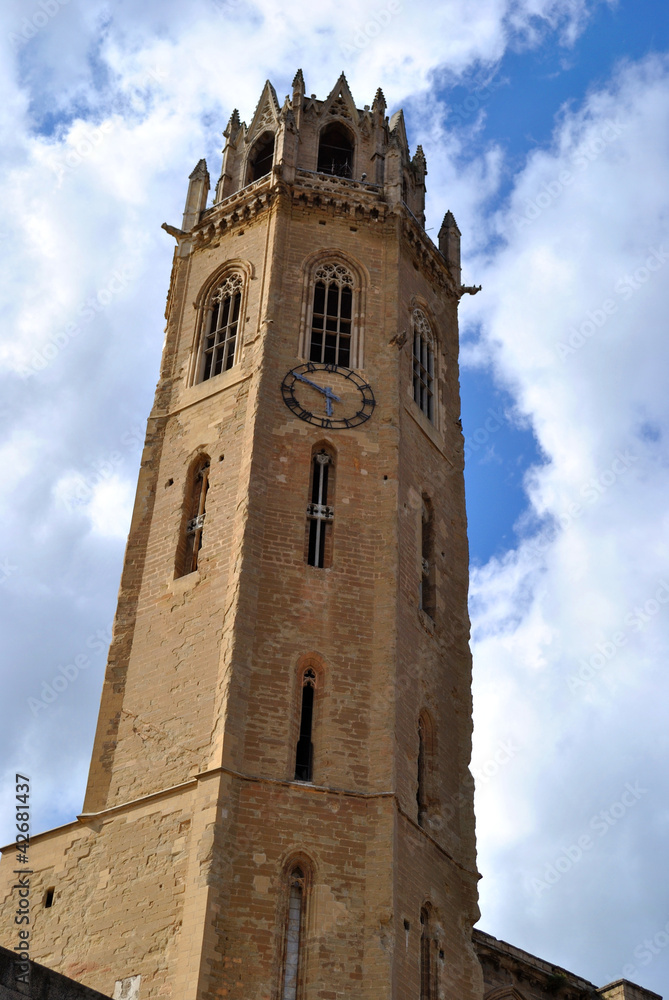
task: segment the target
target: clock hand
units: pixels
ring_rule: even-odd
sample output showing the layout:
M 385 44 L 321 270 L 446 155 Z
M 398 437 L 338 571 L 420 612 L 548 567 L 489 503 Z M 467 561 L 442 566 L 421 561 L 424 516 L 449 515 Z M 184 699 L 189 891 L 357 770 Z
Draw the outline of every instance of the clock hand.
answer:
M 341 401 L 340 397 L 333 393 L 331 389 L 328 387 L 323 388 L 302 375 L 298 373 L 294 373 L 296 378 L 308 384 L 326 396 L 326 412 L 328 416 L 332 416 L 332 401 Z

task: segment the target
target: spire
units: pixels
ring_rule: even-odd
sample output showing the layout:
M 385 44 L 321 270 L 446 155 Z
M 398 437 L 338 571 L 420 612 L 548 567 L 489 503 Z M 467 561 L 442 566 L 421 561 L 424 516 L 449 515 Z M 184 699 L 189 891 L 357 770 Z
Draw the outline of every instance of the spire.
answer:
M 438 236 L 439 249 L 447 263 L 457 287 L 461 287 L 460 232 L 452 212 L 448 210 L 445 215 Z
M 182 226 L 183 232 L 189 232 L 199 220 L 201 214 L 205 207 L 210 186 L 210 179 L 205 159 L 200 159 L 198 163 L 190 175 L 187 196 L 184 211 Z
M 298 88 L 304 94 L 305 90 L 305 86 L 303 74 L 301 67 L 296 73 L 292 83 L 294 93 Z

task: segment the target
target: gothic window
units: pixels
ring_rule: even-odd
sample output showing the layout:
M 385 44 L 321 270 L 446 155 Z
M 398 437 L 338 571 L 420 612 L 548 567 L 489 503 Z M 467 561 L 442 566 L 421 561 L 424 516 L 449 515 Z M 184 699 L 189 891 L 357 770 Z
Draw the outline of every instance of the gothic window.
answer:
M 288 877 L 288 900 L 285 929 L 285 938 L 283 968 L 283 979 L 281 993 L 281 1000 L 297 1000 L 298 992 L 302 942 L 304 931 L 305 889 L 305 873 L 302 865 L 296 865 L 291 868 Z
M 302 692 L 299 737 L 297 742 L 295 768 L 295 780 L 304 781 L 311 781 L 313 777 L 313 752 L 312 733 L 314 700 L 316 676 L 313 669 L 309 668 L 304 673 L 302 681 Z
M 311 472 L 311 500 L 307 506 L 307 564 L 317 568 L 323 568 L 331 564 L 331 532 L 334 515 L 334 508 L 330 502 L 334 493 L 332 479 L 333 464 L 331 455 L 322 448 L 313 456 Z
M 438 965 L 437 960 L 438 944 L 434 937 L 434 932 L 431 908 L 429 904 L 421 909 L 420 920 L 421 929 L 420 950 L 420 1000 L 438 1000 Z
M 413 316 L 414 344 L 413 349 L 413 392 L 415 402 L 430 421 L 434 423 L 434 338 L 429 324 L 423 312 L 419 309 L 414 309 Z
M 180 577 L 192 572 L 197 568 L 200 549 L 202 545 L 202 536 L 205 519 L 205 506 L 210 465 L 209 457 L 204 455 L 198 458 L 191 468 L 188 476 L 182 521 L 182 525 L 176 559 L 175 577 Z
M 354 144 L 350 132 L 345 126 L 335 122 L 325 127 L 320 134 L 318 156 L 317 171 L 322 173 L 349 178 L 353 177 L 353 166 Z
M 421 577 L 419 595 L 419 607 L 434 620 L 436 611 L 436 572 L 434 550 L 434 521 L 431 502 L 427 496 L 423 496 L 421 507 L 421 523 L 420 527 L 421 545 Z
M 266 133 L 255 142 L 249 160 L 249 178 L 248 183 L 258 180 L 271 172 L 273 164 L 275 141 L 274 134 Z
M 315 280 L 311 326 L 311 336 L 309 357 L 312 362 L 333 363 L 348 368 L 351 356 L 351 344 L 354 278 L 350 271 L 342 264 L 326 263 L 318 267 L 315 273 Z
M 230 369 L 235 362 L 238 352 L 240 312 L 243 288 L 243 279 L 241 274 L 234 272 L 227 275 L 220 284 L 216 286 L 211 294 L 204 314 L 199 381 L 204 381 Z

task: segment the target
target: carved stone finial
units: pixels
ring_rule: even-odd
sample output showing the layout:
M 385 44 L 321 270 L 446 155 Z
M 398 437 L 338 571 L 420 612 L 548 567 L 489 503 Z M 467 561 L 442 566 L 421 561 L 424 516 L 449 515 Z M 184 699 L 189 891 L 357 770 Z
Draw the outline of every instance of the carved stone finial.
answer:
M 382 89 L 379 87 L 376 92 L 374 100 L 372 104 L 372 111 L 384 114 L 387 106 L 385 98 Z
M 413 158 L 413 162 L 417 164 L 425 164 L 426 162 L 425 155 L 422 146 L 418 144 Z
M 301 68 L 298 69 L 292 82 L 293 90 L 301 89 L 303 94 L 305 87 L 303 73 Z
M 241 127 L 240 119 L 238 109 L 235 108 L 232 113 L 227 126 L 223 134 L 225 138 L 234 137 Z

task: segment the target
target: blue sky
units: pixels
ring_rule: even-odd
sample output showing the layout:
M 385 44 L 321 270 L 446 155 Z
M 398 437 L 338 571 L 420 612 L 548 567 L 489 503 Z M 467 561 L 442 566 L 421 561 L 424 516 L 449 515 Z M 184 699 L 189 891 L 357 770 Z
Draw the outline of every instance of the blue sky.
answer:
M 470 543 L 478 839 L 483 929 L 603 985 L 623 975 L 661 994 L 669 976 L 669 949 L 647 950 L 669 921 L 666 880 L 669 624 L 663 582 L 669 579 L 667 338 L 669 238 L 669 21 L 666 4 L 625 0 L 450 0 L 442 3 L 326 0 L 309 14 L 263 0 L 62 2 L 44 24 L 39 6 L 11 0 L 3 6 L 0 174 L 3 324 L 0 343 L 2 510 L 8 529 L 0 546 L 0 617 L 6 638 L 0 738 L 0 823 L 11 805 L 8 775 L 25 766 L 37 777 L 36 828 L 67 822 L 80 811 L 104 666 L 103 637 L 112 620 L 143 435 L 158 370 L 173 242 L 159 229 L 163 220 L 179 225 L 188 175 L 203 154 L 217 177 L 222 133 L 234 105 L 248 122 L 268 76 L 282 98 L 300 65 L 309 91 L 325 97 L 343 68 L 360 107 L 382 86 L 391 112 L 403 106 L 411 148 L 422 143 L 428 160 L 428 226 L 433 237 L 447 208 L 453 210 L 463 235 L 463 280 L 484 290 L 461 301 L 461 378 Z M 82 651 L 90 663 L 57 699 L 35 715 L 28 702 Z M 585 832 L 593 845 L 551 885 L 545 876 Z M 501 744 L 515 748 L 503 768 L 494 763 Z

